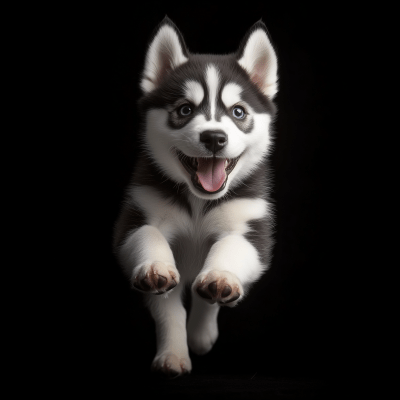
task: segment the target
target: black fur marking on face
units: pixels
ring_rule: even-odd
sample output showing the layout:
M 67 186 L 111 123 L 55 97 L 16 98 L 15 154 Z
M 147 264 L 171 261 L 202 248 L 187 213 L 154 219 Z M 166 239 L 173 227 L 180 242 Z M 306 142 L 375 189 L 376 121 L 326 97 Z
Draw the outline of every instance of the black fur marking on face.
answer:
M 199 113 L 195 106 L 191 104 L 187 101 L 181 101 L 175 106 L 174 110 L 169 112 L 168 121 L 168 126 L 171 128 L 176 129 L 180 129 L 184 127 L 186 125 Z M 180 108 L 185 104 L 190 104 L 192 111 L 191 115 L 184 116 L 179 113 Z
M 231 118 L 235 118 L 231 115 L 231 109 L 227 110 L 223 104 L 221 98 L 222 91 L 226 84 L 231 83 L 237 83 L 242 89 L 241 98 L 243 102 L 248 104 L 255 113 L 266 113 L 273 117 L 276 112 L 276 108 L 273 102 L 262 93 L 257 86 L 251 81 L 249 76 L 238 63 L 235 54 L 225 55 L 188 55 L 189 61 L 181 65 L 169 73 L 168 75 L 155 90 L 143 96 L 139 101 L 139 108 L 144 113 L 151 109 L 166 109 L 186 100 L 184 83 L 190 80 L 193 80 L 200 83 L 204 92 L 204 97 L 201 103 L 194 108 L 194 112 L 189 116 L 179 121 L 174 116 L 170 118 L 168 123 L 171 128 L 178 129 L 183 127 L 193 118 L 200 113 L 204 115 L 207 121 L 211 119 L 211 114 L 209 94 L 207 83 L 205 79 L 208 66 L 212 64 L 218 69 L 220 79 L 217 97 L 215 118 L 218 122 L 223 115 L 227 115 Z M 238 127 L 248 133 L 250 127 L 239 126 Z
M 232 106 L 228 108 L 225 105 L 222 100 L 222 92 L 226 85 L 230 83 L 235 83 L 231 80 L 223 83 L 220 87 L 218 92 L 215 117 L 216 121 L 220 122 L 223 116 L 229 117 L 242 132 L 246 133 L 250 133 L 253 129 L 254 125 L 253 120 L 253 116 L 246 111 L 245 119 L 238 119 L 233 116 L 233 110 L 236 106 L 240 106 L 246 110 L 246 107 L 243 101 Z
M 233 109 L 237 106 L 235 103 L 235 105 L 229 108 L 226 113 L 241 131 L 245 133 L 249 133 L 253 130 L 254 124 L 253 116 L 246 111 L 246 116 L 242 119 L 238 119 L 233 116 Z M 245 105 L 241 107 L 245 108 Z M 243 104 L 241 102 L 239 105 Z

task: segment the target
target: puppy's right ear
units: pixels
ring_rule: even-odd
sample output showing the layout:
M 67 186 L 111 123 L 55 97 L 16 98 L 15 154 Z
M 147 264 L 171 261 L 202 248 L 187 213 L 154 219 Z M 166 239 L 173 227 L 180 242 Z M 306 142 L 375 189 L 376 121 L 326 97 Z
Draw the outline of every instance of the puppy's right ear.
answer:
M 166 16 L 158 27 L 146 54 L 145 65 L 140 86 L 145 94 L 149 93 L 157 88 L 165 77 L 173 70 L 187 61 L 188 61 L 188 52 L 181 34 L 173 22 Z

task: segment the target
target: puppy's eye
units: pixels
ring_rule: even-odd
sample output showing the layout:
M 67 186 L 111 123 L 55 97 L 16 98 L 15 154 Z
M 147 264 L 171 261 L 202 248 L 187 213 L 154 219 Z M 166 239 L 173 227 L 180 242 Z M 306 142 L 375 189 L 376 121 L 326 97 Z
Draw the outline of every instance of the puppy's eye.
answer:
M 238 106 L 237 106 L 235 107 L 234 107 L 232 112 L 233 116 L 237 119 L 242 119 L 244 118 L 246 114 L 244 109 L 242 107 Z
M 188 104 L 186 104 L 182 106 L 178 109 L 178 114 L 181 116 L 188 116 L 193 113 L 192 107 Z

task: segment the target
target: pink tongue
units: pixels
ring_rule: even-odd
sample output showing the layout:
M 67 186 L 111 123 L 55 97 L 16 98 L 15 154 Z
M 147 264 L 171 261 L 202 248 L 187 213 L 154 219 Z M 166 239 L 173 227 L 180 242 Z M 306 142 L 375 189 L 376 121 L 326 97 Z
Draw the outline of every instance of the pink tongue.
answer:
M 201 183 L 202 187 L 206 190 L 210 192 L 215 192 L 221 187 L 224 182 L 226 177 L 225 172 L 225 159 L 217 158 L 197 158 L 198 162 L 197 175 Z

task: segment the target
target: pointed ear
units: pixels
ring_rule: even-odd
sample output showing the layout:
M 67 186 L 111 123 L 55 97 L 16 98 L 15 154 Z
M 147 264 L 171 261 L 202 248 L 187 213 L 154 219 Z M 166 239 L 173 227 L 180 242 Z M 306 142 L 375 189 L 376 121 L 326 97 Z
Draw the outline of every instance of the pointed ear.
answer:
M 240 66 L 246 70 L 249 75 L 252 82 L 256 84 L 265 95 L 272 99 L 278 90 L 277 79 L 278 81 L 277 70 L 277 57 L 268 36 L 268 31 L 264 23 L 260 20 L 252 26 L 244 38 L 237 53 L 237 59 Z
M 188 52 L 181 34 L 173 22 L 166 16 L 158 27 L 146 54 L 145 65 L 140 86 L 144 93 L 148 93 L 157 88 L 168 73 L 188 60 Z

